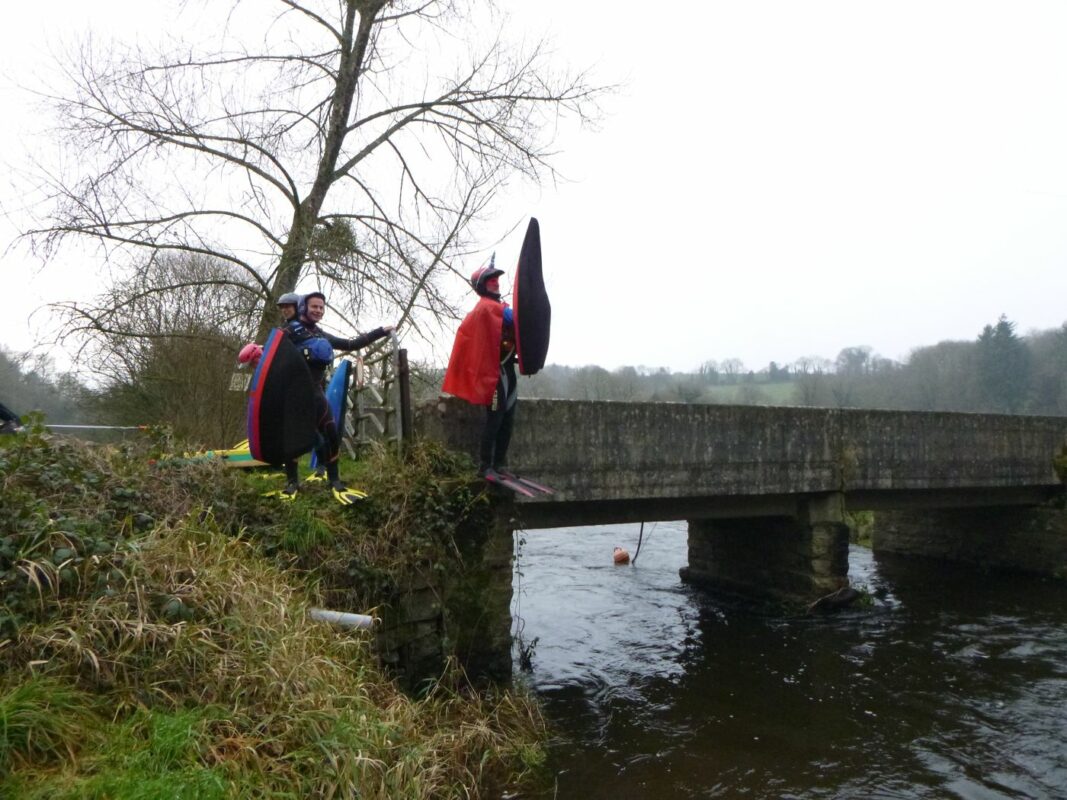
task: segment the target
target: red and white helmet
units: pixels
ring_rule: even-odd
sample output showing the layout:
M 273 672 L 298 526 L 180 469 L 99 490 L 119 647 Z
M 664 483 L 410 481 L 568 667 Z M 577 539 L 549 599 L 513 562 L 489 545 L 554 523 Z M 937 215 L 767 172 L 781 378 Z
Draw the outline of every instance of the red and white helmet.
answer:
M 504 271 L 495 267 L 495 252 L 488 265 L 478 268 L 472 273 L 470 281 L 472 287 L 477 293 L 482 294 L 485 290 L 485 283 L 491 278 L 504 274 Z

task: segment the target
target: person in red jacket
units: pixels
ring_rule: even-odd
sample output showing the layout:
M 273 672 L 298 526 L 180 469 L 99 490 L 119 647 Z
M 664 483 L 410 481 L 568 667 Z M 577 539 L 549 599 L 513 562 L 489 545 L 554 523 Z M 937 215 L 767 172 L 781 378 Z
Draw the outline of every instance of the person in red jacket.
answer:
M 479 474 L 494 481 L 507 466 L 507 452 L 512 433 L 517 402 L 516 357 L 512 309 L 501 300 L 499 278 L 504 272 L 494 266 L 495 257 L 489 265 L 478 269 L 472 274 L 470 283 L 480 298 L 474 308 L 465 318 L 458 329 L 444 380 L 443 391 L 472 403 L 487 407 L 486 423 L 481 440 Z

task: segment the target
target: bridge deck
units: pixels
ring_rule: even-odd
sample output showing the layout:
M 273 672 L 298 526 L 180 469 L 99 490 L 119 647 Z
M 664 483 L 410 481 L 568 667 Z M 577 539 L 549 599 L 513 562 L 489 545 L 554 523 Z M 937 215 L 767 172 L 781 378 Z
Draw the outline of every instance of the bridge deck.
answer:
M 961 507 L 1040 503 L 1062 489 L 1051 460 L 1067 446 L 1067 417 L 1058 417 L 841 409 L 538 400 L 522 400 L 519 407 L 510 461 L 520 470 L 558 489 L 556 496 L 520 502 L 524 523 L 529 527 L 582 522 L 793 515 L 803 497 L 841 491 L 852 509 Z M 476 450 L 484 412 L 456 399 L 443 399 L 418 410 L 420 431 L 473 454 Z

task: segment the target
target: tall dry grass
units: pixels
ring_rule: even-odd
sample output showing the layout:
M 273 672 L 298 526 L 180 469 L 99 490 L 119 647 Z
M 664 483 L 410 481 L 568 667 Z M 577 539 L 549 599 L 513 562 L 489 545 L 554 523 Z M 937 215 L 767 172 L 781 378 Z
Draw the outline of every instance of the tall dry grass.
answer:
M 535 775 L 543 760 L 544 727 L 534 703 L 514 691 L 475 692 L 456 680 L 444 681 L 420 698 L 409 697 L 378 668 L 369 638 L 310 622 L 307 609 L 326 600 L 323 574 L 292 568 L 360 535 L 365 543 L 358 556 L 382 576 L 403 568 L 403 558 L 445 548 L 451 534 L 445 524 L 412 543 L 401 527 L 429 509 L 453 502 L 448 490 L 433 486 L 432 468 L 399 483 L 353 524 L 342 524 L 336 511 L 277 512 L 237 478 L 197 464 L 171 471 L 131 465 L 116 450 L 104 453 L 42 438 L 32 453 L 21 443 L 0 448 L 0 482 L 7 493 L 0 517 L 12 557 L 0 554 L 4 590 L 18 595 L 0 643 L 0 796 L 26 797 L 358 798 L 493 798 Z M 234 527 L 242 517 L 253 522 L 244 532 Z M 193 496 L 211 501 L 193 506 Z
M 37 693 L 50 698 L 55 724 L 38 742 L 8 725 L 2 735 L 11 760 L 38 783 L 92 781 L 99 770 L 115 771 L 115 754 L 94 744 L 95 737 L 84 729 L 105 717 L 113 724 L 145 709 L 173 713 L 192 708 L 216 709 L 199 763 L 225 777 L 233 797 L 487 797 L 540 763 L 541 720 L 532 704 L 516 694 L 477 695 L 442 688 L 416 701 L 400 691 L 376 668 L 367 638 L 310 622 L 307 609 L 317 601 L 244 540 L 218 532 L 210 522 L 190 518 L 180 525 L 155 531 L 121 559 L 122 578 L 100 597 L 66 599 L 56 620 L 28 626 L 0 652 L 13 684 L 0 707 L 17 706 L 29 686 L 45 687 Z M 58 698 L 97 697 L 104 701 L 96 713 Z M 68 768 L 40 767 L 40 752 Z M 70 763 L 85 768 L 71 775 Z

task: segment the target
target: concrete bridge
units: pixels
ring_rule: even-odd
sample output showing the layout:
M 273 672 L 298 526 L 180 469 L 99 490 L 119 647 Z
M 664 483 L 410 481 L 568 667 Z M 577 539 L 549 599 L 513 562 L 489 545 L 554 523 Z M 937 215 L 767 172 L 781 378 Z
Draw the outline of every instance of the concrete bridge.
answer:
M 875 510 L 874 548 L 1048 574 L 1067 574 L 1067 513 L 1054 507 L 1065 491 L 1052 462 L 1067 447 L 1067 418 L 871 410 L 538 400 L 522 400 L 518 411 L 510 461 L 516 469 L 558 489 L 554 496 L 503 502 L 498 516 L 501 530 L 660 520 L 689 520 L 689 558 L 682 579 L 721 591 L 804 603 L 848 585 L 848 511 Z M 443 399 L 419 409 L 417 426 L 420 432 L 475 455 L 485 411 L 455 399 Z M 510 567 L 510 535 L 496 555 L 499 568 Z
M 871 410 L 539 400 L 521 400 L 510 457 L 514 466 L 559 490 L 555 496 L 517 500 L 515 514 L 523 528 L 677 519 L 690 520 L 688 580 L 777 595 L 808 597 L 843 586 L 847 579 L 847 528 L 842 511 L 876 510 L 888 523 L 880 526 L 880 548 L 966 558 L 961 537 L 978 539 L 976 523 L 1013 509 L 1040 506 L 1063 492 L 1052 461 L 1067 445 L 1067 418 Z M 483 419 L 480 410 L 452 398 L 421 408 L 421 431 L 474 454 Z M 1036 532 L 1027 553 L 1015 554 L 1022 567 L 1046 572 L 1067 567 L 1063 552 L 1054 560 L 1036 563 L 1032 556 L 1055 557 L 1047 547 L 1038 547 Z M 926 519 L 938 526 L 924 525 L 926 544 L 913 541 L 906 523 Z M 952 546 L 937 547 L 938 537 Z

